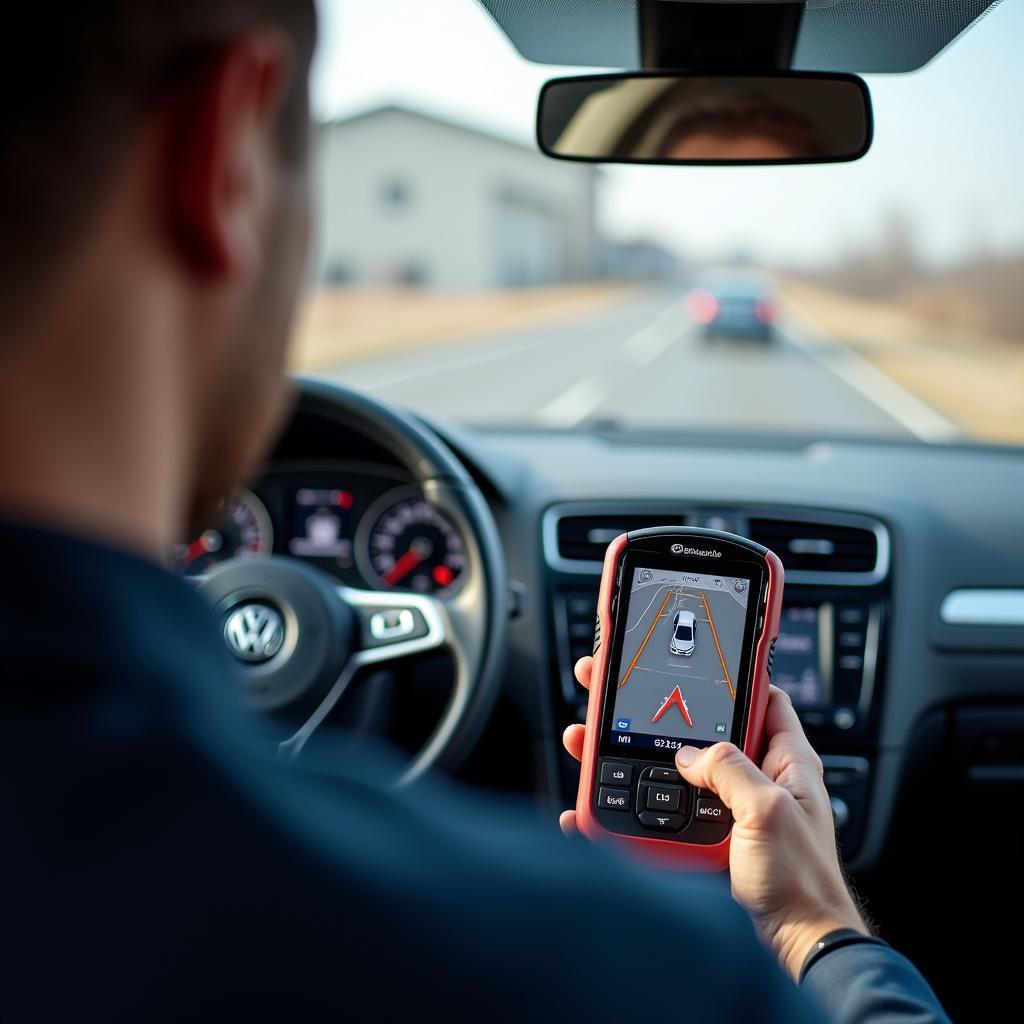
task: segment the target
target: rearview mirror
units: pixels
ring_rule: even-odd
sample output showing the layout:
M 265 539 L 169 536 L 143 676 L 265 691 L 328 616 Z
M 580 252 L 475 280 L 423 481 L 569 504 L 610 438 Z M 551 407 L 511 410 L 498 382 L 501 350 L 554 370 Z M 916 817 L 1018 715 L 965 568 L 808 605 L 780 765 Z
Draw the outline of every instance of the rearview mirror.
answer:
M 866 154 L 872 138 L 871 102 L 865 82 L 853 74 L 796 73 L 740 75 L 640 72 L 554 79 L 545 84 L 538 99 L 537 138 L 543 153 L 559 159 L 640 164 L 777 164 L 851 161 Z

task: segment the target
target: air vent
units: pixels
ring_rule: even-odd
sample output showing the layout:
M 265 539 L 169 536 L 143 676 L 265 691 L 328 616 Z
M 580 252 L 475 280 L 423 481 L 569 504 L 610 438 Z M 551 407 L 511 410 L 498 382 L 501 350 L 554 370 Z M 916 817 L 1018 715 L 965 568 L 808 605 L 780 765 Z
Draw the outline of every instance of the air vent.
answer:
M 879 566 L 879 536 L 873 529 L 818 522 L 761 518 L 750 518 L 748 527 L 750 538 L 771 549 L 780 557 L 787 572 L 811 573 L 870 574 L 876 572 Z
M 557 521 L 557 546 L 559 557 L 569 561 L 602 562 L 608 544 L 621 533 L 648 528 L 669 525 L 683 525 L 682 516 L 620 515 L 587 515 L 583 516 L 564 516 Z

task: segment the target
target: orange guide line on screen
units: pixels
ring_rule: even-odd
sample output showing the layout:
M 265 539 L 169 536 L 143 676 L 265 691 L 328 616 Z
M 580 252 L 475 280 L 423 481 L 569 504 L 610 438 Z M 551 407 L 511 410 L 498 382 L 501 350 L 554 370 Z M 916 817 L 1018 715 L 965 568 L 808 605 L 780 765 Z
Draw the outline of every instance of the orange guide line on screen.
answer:
M 701 591 L 701 597 L 708 615 L 708 619 L 711 629 L 713 638 L 731 698 L 735 701 L 735 691 L 731 680 L 723 653 L 720 645 L 712 615 L 705 593 Z
M 662 603 L 637 651 L 634 656 L 625 674 L 619 683 L 618 688 L 624 686 L 628 680 L 644 649 L 664 611 L 673 593 L 670 588 L 666 593 Z

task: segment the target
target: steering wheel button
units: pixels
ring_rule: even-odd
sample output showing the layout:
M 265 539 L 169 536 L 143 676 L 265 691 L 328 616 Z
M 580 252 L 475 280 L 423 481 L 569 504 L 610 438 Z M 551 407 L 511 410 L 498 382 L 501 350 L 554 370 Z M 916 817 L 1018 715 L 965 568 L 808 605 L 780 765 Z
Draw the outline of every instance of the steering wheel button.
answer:
M 602 808 L 621 811 L 628 811 L 630 808 L 630 795 L 628 790 L 600 787 L 598 797 L 598 806 Z
M 392 609 L 373 613 L 369 620 L 369 628 L 371 636 L 376 640 L 393 640 L 408 636 L 414 632 L 416 627 L 412 612 L 408 609 Z

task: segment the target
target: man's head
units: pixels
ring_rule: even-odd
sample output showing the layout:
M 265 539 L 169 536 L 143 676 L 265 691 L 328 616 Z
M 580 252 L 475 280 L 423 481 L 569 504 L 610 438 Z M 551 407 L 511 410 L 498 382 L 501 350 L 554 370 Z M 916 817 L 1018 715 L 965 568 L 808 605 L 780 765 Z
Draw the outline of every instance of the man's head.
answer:
M 91 458 L 86 445 L 67 432 L 95 426 L 95 445 L 109 444 L 119 415 L 123 446 L 105 456 L 141 468 L 148 451 L 134 433 L 174 432 L 175 446 L 151 444 L 147 456 L 175 461 L 174 527 L 202 515 L 255 467 L 282 413 L 287 336 L 305 265 L 309 220 L 307 78 L 315 37 L 314 0 L 98 0 L 78 5 L 18 5 L 5 18 L 6 39 L 32 59 L 6 62 L 0 76 L 3 129 L 0 135 L 0 368 L 9 429 L 22 429 L 33 407 L 51 414 L 32 429 L 52 436 L 33 449 L 38 460 L 78 441 L 78 462 Z M 24 494 L 8 490 L 14 506 L 45 503 L 45 479 L 25 466 Z M 9 445 L 3 457 L 4 470 L 17 476 Z

